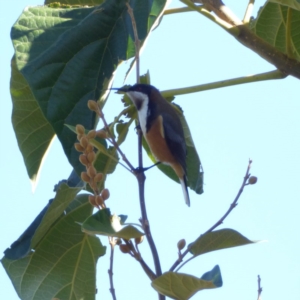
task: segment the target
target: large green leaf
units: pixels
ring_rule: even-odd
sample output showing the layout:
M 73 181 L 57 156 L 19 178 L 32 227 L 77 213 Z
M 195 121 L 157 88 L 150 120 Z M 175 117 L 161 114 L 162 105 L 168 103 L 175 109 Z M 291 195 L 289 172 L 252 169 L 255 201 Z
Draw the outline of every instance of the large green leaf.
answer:
M 74 199 L 75 197 L 82 188 L 72 188 L 63 182 L 59 187 L 56 194 L 54 199 L 47 211 L 40 225 L 36 231 L 32 241 L 31 248 L 35 248 L 36 246 L 45 235 L 52 225 L 62 216 L 69 205 Z
M 13 58 L 11 64 L 11 73 L 10 90 L 13 103 L 12 120 L 13 127 L 15 132 L 18 144 L 24 160 L 28 175 L 34 185 L 40 169 L 43 158 L 55 134 L 53 128 L 44 116 L 29 87 L 28 84 L 23 76 L 17 68 L 15 58 Z
M 2 263 L 12 282 L 20 298 L 25 299 L 48 300 L 53 298 L 64 299 L 95 299 L 96 286 L 95 283 L 95 271 L 97 259 L 105 254 L 105 247 L 102 246 L 98 238 L 84 234 L 77 223 L 82 221 L 91 214 L 93 207 L 89 204 L 87 195 L 80 195 L 69 206 L 66 213 L 49 231 L 31 255 L 19 260 L 13 261 L 3 258 Z
M 203 254 L 209 252 L 228 248 L 240 246 L 248 244 L 255 243 L 248 239 L 235 230 L 229 229 L 222 229 L 220 230 L 214 231 L 200 236 L 193 244 L 190 250 L 191 253 L 195 256 Z
M 283 5 L 283 6 L 287 6 L 293 8 L 297 10 L 300 10 L 300 1 L 298 0 L 269 0 L 269 2 L 277 3 Z
M 5 257 L 12 259 L 18 259 L 23 257 L 29 254 L 43 238 L 46 233 L 59 218 L 62 217 L 68 205 L 73 201 L 75 196 L 82 188 L 70 188 L 66 183 L 61 183 L 58 188 L 55 198 L 50 200 L 46 206 L 22 234 L 11 246 L 11 247 L 5 250 Z
M 128 14 L 125 0 L 110 0 L 97 7 L 65 8 L 55 8 L 43 7 L 27 8 L 12 29 L 12 37 L 16 53 L 17 67 L 25 77 L 46 118 L 53 127 L 62 144 L 67 157 L 78 173 L 84 169 L 78 162 L 79 153 L 75 150 L 73 145 L 76 140 L 76 135 L 70 132 L 63 124 L 69 124 L 74 126 L 79 123 L 90 129 L 94 127 L 96 122 L 95 115 L 87 107 L 87 101 L 91 99 L 100 100 L 102 107 L 106 100 L 106 92 L 115 71 L 120 62 L 134 56 L 134 47 L 131 21 Z M 144 41 L 165 5 L 165 0 L 148 1 L 141 0 L 130 2 L 134 10 L 140 41 Z
M 152 283 L 152 287 L 161 294 L 165 295 L 173 299 L 184 300 L 190 299 L 191 297 L 199 291 L 205 289 L 210 289 L 220 287 L 222 286 L 222 279 L 219 266 L 215 266 L 211 271 L 205 273 L 200 279 L 194 276 L 186 274 L 181 273 L 167 272 L 161 276 L 155 279 Z
M 294 7 L 292 6 L 281 5 L 277 3 L 266 2 L 266 4 L 261 8 L 255 21 L 251 25 L 252 28 L 257 35 L 282 52 L 295 59 L 299 61 L 300 59 L 300 37 L 299 33 L 300 15 L 300 11 L 289 7 Z M 283 2 L 289 2 L 291 5 L 291 1 L 281 1 Z

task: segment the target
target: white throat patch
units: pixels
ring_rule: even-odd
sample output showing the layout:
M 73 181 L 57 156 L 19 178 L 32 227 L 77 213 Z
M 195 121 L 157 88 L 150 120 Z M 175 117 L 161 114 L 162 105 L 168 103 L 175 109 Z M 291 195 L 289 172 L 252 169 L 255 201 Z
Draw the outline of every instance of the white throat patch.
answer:
M 127 92 L 127 94 L 132 101 L 136 107 L 138 112 L 139 123 L 141 127 L 143 133 L 145 136 L 146 130 L 146 125 L 148 114 L 148 107 L 149 99 L 147 95 L 143 93 L 136 91 L 131 91 Z

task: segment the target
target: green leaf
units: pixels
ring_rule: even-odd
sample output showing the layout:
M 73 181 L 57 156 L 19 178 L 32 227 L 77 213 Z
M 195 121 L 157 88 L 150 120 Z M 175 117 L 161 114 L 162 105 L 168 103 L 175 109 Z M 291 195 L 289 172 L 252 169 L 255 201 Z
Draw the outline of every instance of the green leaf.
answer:
M 10 90 L 13 103 L 12 122 L 19 147 L 22 154 L 28 175 L 33 185 L 35 185 L 42 162 L 42 160 L 47 150 L 50 146 L 52 140 L 55 135 L 55 133 L 50 124 L 44 116 L 29 87 L 25 79 L 16 66 L 15 56 L 11 62 L 11 73 Z
M 180 117 L 180 119 L 183 126 L 185 139 L 187 147 L 187 156 L 186 160 L 187 168 L 187 173 L 188 183 L 189 187 L 193 190 L 198 194 L 202 194 L 203 192 L 203 178 L 204 174 L 201 162 L 198 154 L 196 150 L 195 145 L 193 141 L 189 127 L 185 118 L 183 114 L 181 112 Z
M 79 195 L 69 206 L 66 213 L 48 232 L 44 238 L 37 246 L 34 253 L 20 260 L 13 261 L 3 258 L 1 261 L 13 284 L 18 294 L 21 299 L 48 300 L 53 298 L 66 299 L 81 299 L 90 300 L 95 299 L 96 286 L 95 281 L 95 274 L 96 263 L 99 257 L 104 255 L 106 248 L 102 246 L 98 238 L 84 234 L 76 222 L 82 222 L 87 216 L 91 214 L 93 207 L 89 204 L 87 195 Z
M 281 4 L 281 5 L 290 7 L 296 10 L 300 10 L 300 1 L 298 0 L 269 0 L 269 2 L 271 2 Z
M 191 297 L 199 291 L 205 289 L 209 289 L 216 288 L 222 286 L 222 280 L 220 271 L 219 266 L 215 266 L 212 271 L 205 273 L 200 279 L 194 276 L 186 274 L 181 273 L 167 272 L 162 275 L 154 280 L 151 285 L 154 289 L 160 293 L 173 299 L 184 300 L 190 299 Z
M 132 238 L 137 238 L 145 235 L 133 226 L 129 225 L 122 227 L 122 223 L 124 222 L 124 217 L 122 214 L 120 217 L 115 215 L 111 215 L 110 210 L 107 208 L 100 210 L 94 214 L 84 221 L 82 225 L 82 231 L 83 231 L 89 234 L 97 234 L 101 235 L 108 236 L 123 238 L 128 240 Z
M 222 229 L 220 230 L 214 231 L 200 236 L 193 244 L 190 251 L 194 256 L 196 256 L 213 251 L 234 247 L 250 244 L 255 243 L 248 239 L 235 230 L 229 229 Z
M 279 50 L 283 53 L 288 55 L 295 59 L 300 60 L 300 37 L 299 33 L 300 15 L 300 10 L 292 9 L 287 6 L 284 6 L 276 3 L 266 2 L 266 4 L 261 8 L 255 21 L 251 23 L 251 27 L 254 32 L 260 37 Z M 290 8 L 290 13 L 288 18 L 288 11 Z
M 68 9 L 43 7 L 29 8 L 24 12 L 12 29 L 12 38 L 16 53 L 17 66 L 28 82 L 35 98 L 38 102 L 46 118 L 51 124 L 63 146 L 66 155 L 78 174 L 83 170 L 83 166 L 78 162 L 79 153 L 75 150 L 74 145 L 77 136 L 71 133 L 63 124 L 69 124 L 74 126 L 79 123 L 88 129 L 94 128 L 96 123 L 96 115 L 87 108 L 87 101 L 91 99 L 99 100 L 102 108 L 105 103 L 107 90 L 113 77 L 114 72 L 120 62 L 134 56 L 133 37 L 131 21 L 127 12 L 126 0 L 111 0 L 103 2 L 102 6 L 89 8 L 85 7 Z M 140 41 L 144 41 L 165 6 L 165 0 L 147 1 L 138 0 L 130 3 L 134 10 Z
M 63 183 L 59 186 L 56 194 L 54 199 L 47 211 L 40 225 L 36 231 L 34 236 L 32 240 L 31 247 L 35 248 L 36 246 L 42 239 L 53 224 L 62 216 L 69 205 L 74 199 L 75 197 L 82 188 L 70 188 L 67 184 Z
M 117 142 L 120 146 L 125 140 L 127 136 L 129 129 L 130 125 L 132 124 L 132 120 L 128 122 L 118 121 L 118 122 L 116 126 L 116 130 L 118 134 Z

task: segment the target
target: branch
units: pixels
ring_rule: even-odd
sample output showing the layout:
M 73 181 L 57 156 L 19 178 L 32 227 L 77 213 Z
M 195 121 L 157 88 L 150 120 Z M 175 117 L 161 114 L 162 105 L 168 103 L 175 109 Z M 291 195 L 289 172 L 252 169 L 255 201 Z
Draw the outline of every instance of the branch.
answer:
M 133 244 L 130 240 L 124 240 L 124 241 L 128 247 L 130 251 L 129 254 L 133 257 L 138 261 L 148 277 L 152 281 L 157 278 L 156 274 L 153 272 L 143 259 L 137 248 L 136 250 Z
M 267 72 L 249 76 L 245 76 L 226 80 L 219 81 L 211 83 L 198 85 L 189 87 L 174 89 L 164 91 L 160 92 L 162 93 L 164 97 L 169 97 L 173 96 L 198 92 L 213 89 L 236 85 L 248 83 L 268 80 L 281 79 L 286 77 L 286 75 L 282 73 L 282 72 L 278 70 L 274 70 L 274 71 Z
M 110 263 L 110 267 L 108 271 L 110 284 L 110 291 L 112 295 L 113 300 L 115 300 L 117 299 L 116 296 L 113 281 L 113 267 L 114 249 L 116 244 L 116 240 L 112 237 L 109 238 L 109 243 L 111 247 Z
M 221 19 L 234 26 L 243 24 L 242 23 L 242 22 L 223 2 L 219 0 L 195 0 L 192 2 L 197 2 L 201 3 L 208 9 L 212 11 Z
M 277 67 L 283 74 L 287 75 L 291 75 L 299 79 L 300 79 L 300 62 L 292 58 L 290 58 L 285 54 L 278 50 L 273 46 L 268 43 L 251 31 L 249 27 L 245 25 L 235 27 L 239 30 L 239 34 L 235 38 L 241 43 L 248 48 L 255 52 L 270 63 Z
M 142 133 L 140 129 L 138 131 L 138 160 L 139 165 L 138 169 L 136 173 L 136 177 L 138 181 L 140 206 L 142 216 L 141 221 L 140 219 L 142 225 L 149 245 L 152 255 L 156 272 L 156 276 L 158 277 L 162 275 L 161 267 L 158 253 L 151 233 L 149 221 L 147 215 L 145 200 L 144 188 L 145 186 L 145 180 L 146 178 L 143 170 L 142 151 Z M 159 298 L 160 300 L 164 300 L 166 296 L 159 294 Z
M 109 136 L 109 140 L 118 152 L 122 158 L 125 163 L 127 164 L 130 169 L 131 172 L 133 172 L 135 168 L 133 166 L 126 157 L 125 155 L 119 146 L 116 140 L 115 139 L 113 134 L 112 134 L 101 109 L 97 102 L 93 100 L 89 100 L 88 102 L 88 106 L 90 110 L 95 111 L 96 113 L 103 122 L 105 128 Z
M 252 160 L 249 160 L 249 163 L 247 168 L 246 173 L 244 177 L 243 182 L 239 190 L 237 195 L 227 211 L 221 218 L 220 220 L 216 222 L 213 226 L 206 231 L 203 235 L 213 231 L 216 227 L 220 226 L 226 218 L 237 205 L 238 200 L 242 193 L 246 185 L 248 185 L 248 183 L 247 183 L 250 176 L 250 170 L 252 162 Z
M 263 288 L 262 290 L 261 283 L 261 279 L 259 275 L 258 276 L 258 296 L 257 300 L 261 300 L 261 295 Z
M 300 62 L 283 53 L 267 42 L 255 34 L 249 27 L 250 26 L 244 24 L 236 18 L 234 14 L 219 0 L 201 0 L 205 7 L 209 7 L 218 17 L 215 17 L 208 11 L 196 5 L 190 0 L 179 0 L 188 6 L 213 21 L 220 26 L 239 41 L 239 42 L 259 55 L 273 65 L 285 75 L 291 75 L 299 79 L 300 79 Z
M 251 18 L 254 5 L 254 0 L 249 0 L 249 2 L 247 6 L 247 9 L 246 9 L 243 21 L 244 24 L 248 24 L 249 23 Z
M 212 231 L 220 225 L 221 225 L 226 218 L 230 213 L 237 205 L 238 200 L 241 195 L 243 191 L 245 186 L 249 184 L 248 180 L 250 176 L 250 168 L 253 160 L 249 160 L 249 161 L 245 175 L 241 186 L 234 200 L 231 204 L 229 208 L 223 216 L 210 228 L 205 232 L 202 235 L 206 234 Z M 170 271 L 174 271 L 177 266 L 181 263 L 183 258 L 189 253 L 192 246 L 192 242 L 178 259 L 175 262 L 170 269 Z M 194 258 L 195 257 L 191 257 L 188 261 Z M 187 261 L 183 263 L 184 265 Z
M 137 27 L 136 24 L 132 8 L 130 7 L 129 3 L 126 3 L 128 10 L 128 14 L 129 14 L 131 19 L 134 36 L 135 42 L 135 51 L 136 69 L 136 82 L 139 83 L 140 79 L 140 62 L 139 57 L 140 45 L 140 41 L 138 37 Z

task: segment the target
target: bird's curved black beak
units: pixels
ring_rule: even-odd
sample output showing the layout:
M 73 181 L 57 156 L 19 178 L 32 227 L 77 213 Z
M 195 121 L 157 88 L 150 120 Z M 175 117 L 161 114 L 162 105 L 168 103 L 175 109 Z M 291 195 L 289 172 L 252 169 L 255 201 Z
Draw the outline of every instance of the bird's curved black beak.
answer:
M 110 88 L 110 90 L 117 90 L 115 91 L 126 93 L 128 90 L 128 88 L 124 87 L 120 88 Z

